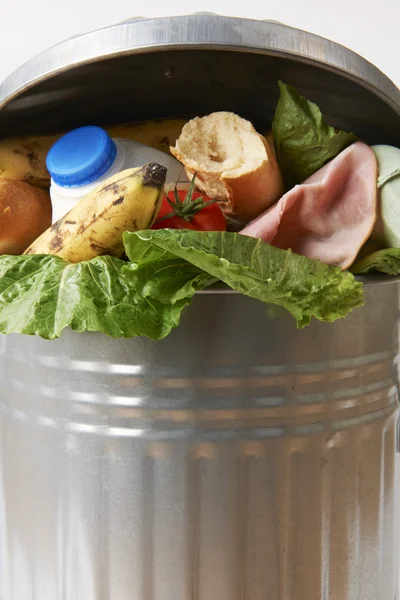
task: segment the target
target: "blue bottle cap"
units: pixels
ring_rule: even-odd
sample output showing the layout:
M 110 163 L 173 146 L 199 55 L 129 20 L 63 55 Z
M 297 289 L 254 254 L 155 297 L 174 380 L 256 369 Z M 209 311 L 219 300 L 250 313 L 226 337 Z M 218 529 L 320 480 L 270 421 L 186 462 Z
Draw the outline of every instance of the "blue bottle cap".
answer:
M 46 158 L 46 165 L 54 183 L 62 187 L 69 188 L 80 187 L 95 181 L 107 172 L 115 160 L 117 151 L 115 143 L 102 128 L 95 126 L 84 126 L 71 131 L 56 141 L 49 151 Z

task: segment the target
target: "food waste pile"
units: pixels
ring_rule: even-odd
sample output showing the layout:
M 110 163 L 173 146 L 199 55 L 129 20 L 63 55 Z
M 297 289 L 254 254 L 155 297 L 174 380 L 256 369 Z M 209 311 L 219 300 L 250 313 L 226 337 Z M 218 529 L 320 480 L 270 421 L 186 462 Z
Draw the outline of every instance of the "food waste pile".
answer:
M 251 122 L 234 113 L 221 111 L 188 120 L 176 119 L 102 128 L 88 124 L 71 132 L 35 137 L 0 140 L 0 334 L 19 333 L 54 339 L 67 327 L 77 331 L 99 331 L 114 337 L 146 336 L 156 340 L 169 335 L 196 292 L 219 282 L 261 302 L 278 305 L 289 311 L 301 329 L 313 319 L 332 322 L 363 304 L 363 283 L 355 276 L 379 272 L 389 277 L 400 275 L 400 149 L 385 145 L 370 146 L 351 132 L 340 131 L 327 124 L 318 106 L 298 93 L 292 86 L 278 81 L 280 95 L 270 132 L 258 132 Z

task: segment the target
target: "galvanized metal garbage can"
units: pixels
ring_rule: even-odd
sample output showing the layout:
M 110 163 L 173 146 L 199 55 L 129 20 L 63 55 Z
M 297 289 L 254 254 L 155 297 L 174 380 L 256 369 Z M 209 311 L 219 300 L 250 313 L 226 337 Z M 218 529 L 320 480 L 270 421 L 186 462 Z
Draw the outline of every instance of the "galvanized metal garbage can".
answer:
M 77 334 L 67 330 L 56 342 L 14 335 L 0 336 L 0 600 L 368 600 L 398 599 L 398 556 L 396 446 L 398 407 L 398 281 L 376 278 L 365 285 L 366 304 L 345 319 L 331 324 L 314 323 L 300 332 L 287 314 L 269 314 L 264 305 L 225 290 L 198 294 L 178 329 L 161 343 L 144 339 L 114 340 L 99 334 Z M 31 60 L 7 80 L 1 88 L 0 136 L 44 132 L 85 124 L 130 121 L 164 116 L 193 115 L 219 109 L 234 110 L 264 128 L 270 122 L 277 95 L 275 82 L 282 78 L 317 100 L 330 122 L 354 131 L 371 142 L 400 144 L 400 93 L 385 76 L 360 57 L 331 42 L 279 24 L 206 15 L 162 19 L 135 20 L 69 40 Z

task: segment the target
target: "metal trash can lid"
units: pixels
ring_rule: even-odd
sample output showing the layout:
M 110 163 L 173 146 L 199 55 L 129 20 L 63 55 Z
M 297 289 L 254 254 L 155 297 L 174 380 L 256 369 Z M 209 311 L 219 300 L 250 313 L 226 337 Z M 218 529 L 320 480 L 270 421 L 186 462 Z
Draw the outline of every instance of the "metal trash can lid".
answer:
M 379 121 L 377 125 L 386 135 L 386 142 L 400 140 L 400 91 L 380 70 L 352 51 L 334 42 L 274 21 L 262 21 L 201 13 L 192 15 L 149 19 L 139 17 L 105 28 L 71 38 L 47 50 L 25 63 L 6 79 L 0 87 L 0 136 L 27 133 L 38 133 L 53 130 L 57 123 L 65 128 L 88 123 L 83 103 L 91 101 L 94 117 L 91 121 L 101 120 L 98 96 L 88 94 L 85 89 L 92 87 L 99 91 L 99 82 L 103 82 L 104 102 L 108 102 L 118 75 L 113 67 L 124 64 L 125 74 L 130 71 L 136 94 L 140 93 L 140 82 L 135 81 L 138 57 L 192 50 L 230 52 L 251 55 L 268 55 L 271 60 L 272 70 L 291 78 L 294 85 L 304 82 L 303 90 L 309 87 L 310 74 L 314 73 L 312 85 L 315 89 L 316 101 L 320 100 L 315 82 L 319 77 L 327 95 L 327 86 L 331 96 L 347 94 L 348 102 L 365 112 L 365 106 Z M 60 113 L 60 108 L 73 105 L 75 113 L 79 96 L 82 104 L 79 114 L 73 122 Z M 164 83 L 175 76 L 173 69 L 169 71 L 159 58 L 158 63 L 163 69 Z M 148 118 L 144 110 L 139 110 L 139 118 Z M 126 61 L 130 57 L 137 57 L 129 66 Z M 112 60 L 113 69 L 104 70 Z M 357 118 L 355 108 L 350 116 Z M 185 53 L 189 60 L 196 56 Z M 156 68 L 154 76 L 161 75 Z M 322 108 L 330 112 L 321 101 Z

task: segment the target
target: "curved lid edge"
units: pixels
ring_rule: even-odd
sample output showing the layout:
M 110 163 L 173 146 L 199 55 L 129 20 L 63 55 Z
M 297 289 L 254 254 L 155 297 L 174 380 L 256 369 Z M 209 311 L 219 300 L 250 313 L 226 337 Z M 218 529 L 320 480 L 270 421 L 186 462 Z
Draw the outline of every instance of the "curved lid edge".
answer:
M 400 115 L 400 91 L 392 81 L 375 66 L 351 50 L 337 43 L 313 34 L 273 21 L 264 21 L 200 13 L 184 16 L 149 18 L 134 18 L 122 23 L 73 37 L 50 48 L 29 60 L 6 78 L 0 86 L 0 110 L 20 94 L 44 80 L 75 67 L 120 55 L 159 50 L 166 48 L 177 49 L 181 47 L 191 48 L 240 50 L 284 56 L 311 63 L 339 73 L 372 90 Z

